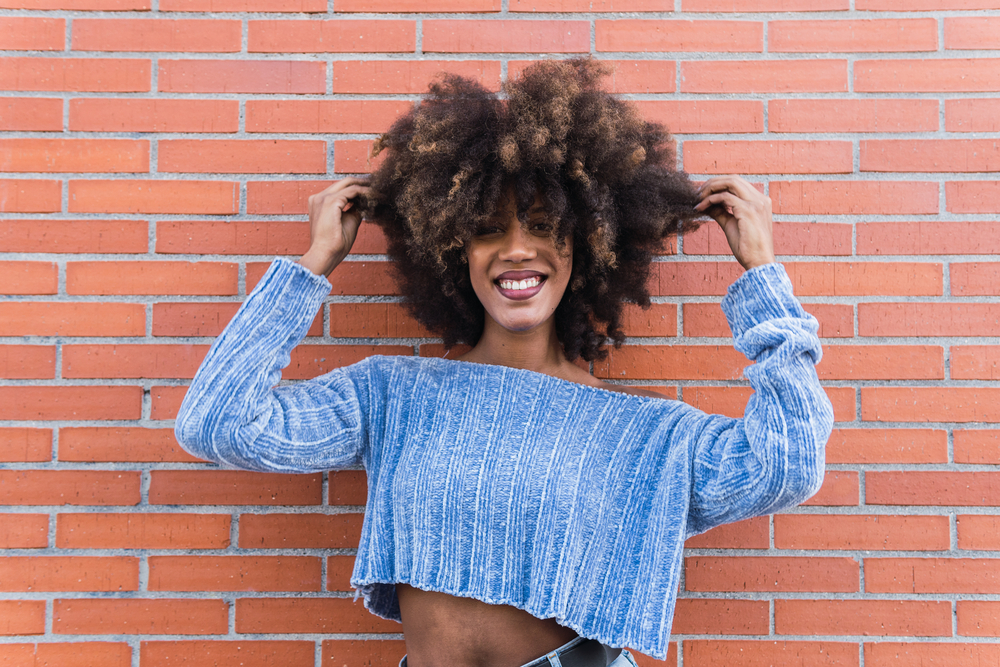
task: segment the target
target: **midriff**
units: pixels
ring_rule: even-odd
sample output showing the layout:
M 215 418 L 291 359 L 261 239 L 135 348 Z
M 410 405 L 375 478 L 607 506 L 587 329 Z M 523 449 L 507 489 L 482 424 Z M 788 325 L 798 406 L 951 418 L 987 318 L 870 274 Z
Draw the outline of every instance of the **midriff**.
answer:
M 566 643 L 578 635 L 575 631 L 558 624 L 554 619 L 539 619 L 524 611 L 507 605 L 491 605 L 474 599 L 421 590 L 405 584 L 396 584 L 406 645 L 408 667 L 518 667 Z

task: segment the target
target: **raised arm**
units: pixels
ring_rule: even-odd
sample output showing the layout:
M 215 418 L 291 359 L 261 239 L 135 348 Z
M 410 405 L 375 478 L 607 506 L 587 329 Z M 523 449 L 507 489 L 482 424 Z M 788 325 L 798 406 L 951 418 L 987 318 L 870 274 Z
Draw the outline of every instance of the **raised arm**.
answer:
M 365 417 L 367 401 L 367 363 L 336 370 L 311 381 L 275 388 L 295 346 L 301 341 L 331 287 L 325 276 L 345 257 L 353 243 L 360 220 L 356 213 L 347 213 L 352 207 L 349 199 L 363 193 L 364 187 L 355 181 L 342 181 L 310 199 L 310 217 L 313 234 L 313 245 L 298 265 L 286 259 L 277 259 L 210 349 L 185 396 L 174 429 L 179 443 L 194 455 L 237 468 L 268 471 L 303 472 L 340 468 L 358 463 L 367 438 Z
M 693 535 L 723 523 L 780 511 L 804 501 L 818 490 L 824 475 L 826 442 L 833 424 L 832 408 L 814 369 L 821 356 L 817 321 L 799 305 L 783 267 L 774 262 L 770 201 L 741 178 L 729 177 L 708 180 L 702 187 L 703 200 L 699 207 L 720 222 L 735 256 L 748 271 L 731 286 L 722 304 L 734 337 L 735 347 L 754 363 L 744 373 L 754 390 L 742 419 L 706 415 L 692 431 L 692 489 L 688 533 Z

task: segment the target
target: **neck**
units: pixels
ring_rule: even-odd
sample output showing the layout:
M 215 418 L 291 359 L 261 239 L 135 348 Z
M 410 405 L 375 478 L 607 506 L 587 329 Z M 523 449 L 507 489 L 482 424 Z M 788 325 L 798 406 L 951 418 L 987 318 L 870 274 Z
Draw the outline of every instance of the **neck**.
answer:
M 479 341 L 471 351 L 462 356 L 463 360 L 523 369 L 551 375 L 561 375 L 560 371 L 568 362 L 556 334 L 552 318 L 531 330 L 520 332 L 514 332 L 503 328 L 487 315 L 483 333 Z

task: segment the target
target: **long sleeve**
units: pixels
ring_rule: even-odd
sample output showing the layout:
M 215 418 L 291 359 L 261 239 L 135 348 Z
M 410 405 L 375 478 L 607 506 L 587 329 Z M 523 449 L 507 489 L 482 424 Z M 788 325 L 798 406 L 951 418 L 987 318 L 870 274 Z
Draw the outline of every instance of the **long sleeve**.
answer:
M 786 272 L 780 264 L 772 263 L 749 270 L 730 287 L 722 305 L 735 339 L 735 347 L 754 363 L 743 372 L 754 390 L 742 419 L 706 416 L 692 439 L 692 492 L 687 534 L 700 533 L 714 526 L 754 516 L 777 512 L 805 501 L 818 490 L 824 478 L 825 446 L 833 424 L 832 406 L 814 371 L 821 355 L 817 321 L 805 311 L 794 296 Z
M 212 346 L 186 394 L 174 427 L 177 441 L 191 454 L 235 468 L 282 472 L 307 472 L 340 468 L 358 463 L 367 438 L 363 405 L 366 387 L 363 363 L 333 371 L 314 380 L 276 388 L 282 369 L 290 363 L 290 351 L 301 341 L 331 286 L 327 280 L 288 260 L 277 259 Z

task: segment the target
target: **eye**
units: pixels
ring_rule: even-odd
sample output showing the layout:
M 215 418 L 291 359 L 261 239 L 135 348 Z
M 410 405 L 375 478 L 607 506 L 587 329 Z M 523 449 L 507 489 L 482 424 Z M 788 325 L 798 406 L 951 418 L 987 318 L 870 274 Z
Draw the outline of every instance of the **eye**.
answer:
M 542 216 L 538 216 L 529 221 L 529 231 L 538 235 L 548 235 L 554 232 L 554 226 L 548 218 Z
M 503 230 L 498 225 L 490 223 L 486 223 L 478 228 L 475 232 L 474 236 L 481 237 L 503 234 Z

